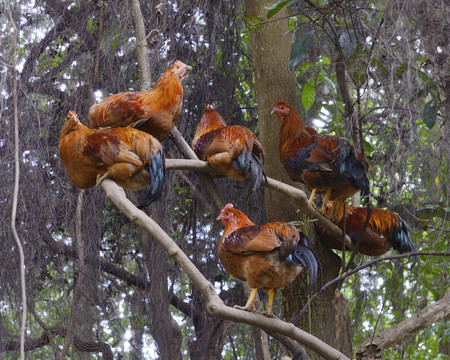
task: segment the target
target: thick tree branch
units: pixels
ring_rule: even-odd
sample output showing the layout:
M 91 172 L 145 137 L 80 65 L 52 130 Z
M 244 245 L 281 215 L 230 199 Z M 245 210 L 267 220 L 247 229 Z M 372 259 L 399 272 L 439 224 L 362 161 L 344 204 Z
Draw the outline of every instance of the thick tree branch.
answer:
M 301 343 L 321 355 L 326 359 L 348 359 L 347 357 L 327 344 L 291 324 L 278 319 L 268 318 L 262 315 L 239 310 L 225 306 L 223 302 L 215 291 L 213 286 L 194 265 L 187 256 L 169 236 L 149 217 L 142 211 L 136 208 L 134 204 L 126 198 L 125 192 L 114 182 L 110 180 L 104 180 L 101 185 L 105 192 L 107 197 L 135 224 L 150 233 L 185 272 L 201 293 L 206 303 L 207 309 L 210 314 L 217 317 L 237 322 L 241 322 L 256 326 L 266 331 L 271 331 L 280 333 L 289 337 Z
M 323 215 L 314 207 L 308 203 L 307 195 L 301 190 L 268 177 L 267 178 L 267 184 L 264 180 L 261 184 L 262 185 L 282 193 L 296 200 L 300 210 L 311 220 L 316 219 L 319 226 L 320 226 L 331 235 L 339 239 L 342 239 L 342 230 Z M 166 170 L 186 170 L 199 171 L 211 173 L 217 173 L 217 171 L 210 167 L 207 162 L 199 160 L 171 159 L 166 159 Z M 346 234 L 345 239 L 345 245 L 350 249 L 354 248 L 350 238 Z
M 212 201 L 212 203 L 216 210 L 216 213 L 218 213 L 226 203 L 219 192 L 215 184 L 209 175 L 201 173 L 197 173 L 199 179 L 204 187 L 204 189 L 209 196 Z M 188 159 L 200 161 L 195 153 L 187 143 L 182 135 L 176 127 L 174 127 L 168 136 L 174 143 L 178 148 L 183 155 Z M 217 172 L 209 167 L 209 172 Z M 207 171 L 199 169 L 192 169 L 195 171 Z M 188 168 L 182 170 L 193 170 Z
M 363 360 L 368 360 L 375 359 L 380 352 L 390 347 L 426 328 L 450 314 L 450 289 L 444 296 L 444 297 L 413 315 L 409 318 L 375 335 L 373 339 L 371 338 L 367 340 L 359 346 L 356 352 L 357 359 Z
M 148 47 L 146 37 L 146 33 L 141 10 L 139 0 L 129 0 L 128 2 L 133 22 L 136 39 L 136 51 L 138 63 L 139 70 L 139 74 L 141 90 L 151 89 L 151 79 L 150 62 L 148 56 Z

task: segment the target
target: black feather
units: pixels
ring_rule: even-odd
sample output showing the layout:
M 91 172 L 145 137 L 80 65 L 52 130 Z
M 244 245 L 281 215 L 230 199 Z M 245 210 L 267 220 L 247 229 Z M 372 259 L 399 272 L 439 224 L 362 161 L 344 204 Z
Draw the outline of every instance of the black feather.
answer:
M 149 172 L 150 178 L 149 189 L 142 202 L 138 206 L 139 210 L 143 208 L 160 198 L 164 186 L 165 178 L 165 161 L 164 156 L 162 150 L 159 150 L 155 155 L 151 155 L 147 163 L 147 168 Z
M 308 269 L 309 273 L 309 284 L 311 285 L 317 281 L 321 275 L 321 267 L 319 262 L 317 258 L 313 252 L 309 248 L 302 244 L 298 244 L 296 250 L 290 255 L 290 259 L 294 265 L 300 265 Z

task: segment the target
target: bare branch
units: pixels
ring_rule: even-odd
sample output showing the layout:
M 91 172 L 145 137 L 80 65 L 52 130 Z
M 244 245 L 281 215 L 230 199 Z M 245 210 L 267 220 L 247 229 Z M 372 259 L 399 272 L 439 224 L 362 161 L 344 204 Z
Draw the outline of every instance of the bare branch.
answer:
M 306 216 L 312 220 L 317 220 L 317 222 L 322 228 L 333 236 L 339 239 L 342 239 L 342 230 L 325 216 L 320 213 L 317 209 L 308 203 L 307 195 L 301 190 L 268 177 L 267 178 L 267 184 L 263 181 L 261 185 L 284 194 L 296 200 L 300 209 Z M 201 171 L 211 173 L 217 173 L 217 171 L 210 167 L 207 162 L 198 160 L 170 159 L 166 159 L 166 170 L 186 170 Z M 345 244 L 347 248 L 352 249 L 353 244 L 347 234 L 345 237 Z
M 52 337 L 56 336 L 65 337 L 67 332 L 66 328 L 59 326 L 54 326 L 46 329 L 39 338 L 33 339 L 28 339 L 25 344 L 26 351 L 32 351 L 50 344 Z M 74 345 L 77 350 L 87 352 L 92 352 L 96 353 L 101 352 L 104 360 L 113 360 L 113 354 L 109 344 L 101 342 L 86 342 L 82 340 L 77 335 L 73 335 L 73 341 Z M 17 351 L 18 345 L 18 341 L 8 340 L 6 341 L 0 342 L 0 352 L 13 351 Z
M 356 352 L 357 359 L 364 359 L 366 360 L 378 358 L 376 356 L 382 351 L 390 347 L 426 328 L 448 315 L 450 312 L 450 289 L 444 296 L 444 297 L 413 315 L 409 318 L 375 335 L 373 339 L 368 339 L 359 346 Z
M 241 322 L 256 326 L 266 331 L 278 332 L 291 338 L 303 344 L 327 359 L 348 359 L 346 356 L 319 339 L 307 333 L 291 324 L 278 319 L 268 318 L 262 315 L 231 308 L 225 305 L 216 292 L 213 286 L 194 265 L 187 256 L 169 236 L 149 217 L 142 211 L 136 208 L 134 204 L 126 198 L 125 191 L 114 182 L 107 179 L 101 185 L 106 194 L 107 198 L 113 202 L 133 223 L 150 233 L 185 272 L 192 282 L 199 290 L 205 300 L 208 312 L 212 315 L 221 318 L 237 322 Z

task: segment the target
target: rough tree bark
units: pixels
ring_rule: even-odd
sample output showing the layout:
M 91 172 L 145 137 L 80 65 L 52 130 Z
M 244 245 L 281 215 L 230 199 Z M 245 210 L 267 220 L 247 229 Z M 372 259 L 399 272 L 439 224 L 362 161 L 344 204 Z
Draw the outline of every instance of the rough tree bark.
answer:
M 444 297 L 420 311 L 404 321 L 376 334 L 374 337 L 367 340 L 359 346 L 356 352 L 357 359 L 364 360 L 371 360 L 379 358 L 380 352 L 389 348 L 435 323 L 444 318 L 450 313 L 450 289 L 444 296 Z

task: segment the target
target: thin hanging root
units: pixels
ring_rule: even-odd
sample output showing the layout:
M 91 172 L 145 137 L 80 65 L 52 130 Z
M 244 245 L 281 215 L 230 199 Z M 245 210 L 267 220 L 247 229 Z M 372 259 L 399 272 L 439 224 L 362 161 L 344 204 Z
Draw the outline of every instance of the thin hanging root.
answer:
M 316 188 L 313 188 L 311 192 L 310 197 L 308 201 L 308 203 L 312 205 L 313 204 L 316 193 Z
M 326 212 L 326 207 L 328 202 L 331 195 L 331 189 L 329 189 L 325 194 L 323 201 L 322 208 L 321 206 L 320 212 L 323 214 L 327 213 Z

